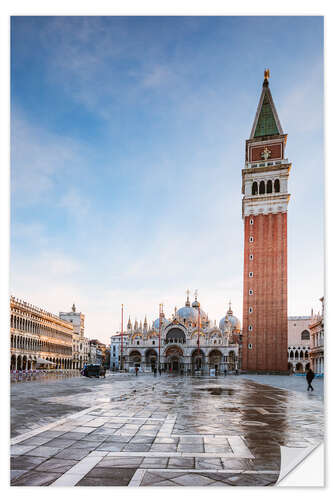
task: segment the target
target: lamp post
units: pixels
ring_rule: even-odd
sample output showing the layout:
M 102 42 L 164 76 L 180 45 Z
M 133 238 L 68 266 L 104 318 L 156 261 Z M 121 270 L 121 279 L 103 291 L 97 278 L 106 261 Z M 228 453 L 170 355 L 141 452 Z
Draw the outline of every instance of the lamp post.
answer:
M 200 351 L 200 325 L 201 321 L 200 314 L 200 305 L 198 308 L 198 339 L 197 343 L 198 347 L 198 369 L 199 367 Z
M 121 306 L 121 352 L 120 367 L 121 372 L 123 369 L 123 303 Z
M 161 369 L 160 362 L 160 356 L 161 338 L 161 326 L 162 312 L 163 304 L 159 304 L 159 338 L 158 355 L 158 366 L 159 370 Z

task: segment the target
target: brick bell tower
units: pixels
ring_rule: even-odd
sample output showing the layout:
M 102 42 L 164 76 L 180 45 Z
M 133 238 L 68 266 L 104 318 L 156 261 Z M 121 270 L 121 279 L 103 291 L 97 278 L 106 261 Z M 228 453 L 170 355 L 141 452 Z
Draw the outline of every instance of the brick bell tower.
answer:
M 265 70 L 263 86 L 261 95 L 250 137 L 246 142 L 245 166 L 242 172 L 242 217 L 244 221 L 244 269 L 243 292 L 243 338 L 242 369 L 249 371 L 268 372 L 288 372 L 288 324 L 287 301 L 287 212 L 290 195 L 288 193 L 288 180 L 291 164 L 285 157 L 287 134 L 284 134 L 277 114 L 269 87 L 269 70 Z

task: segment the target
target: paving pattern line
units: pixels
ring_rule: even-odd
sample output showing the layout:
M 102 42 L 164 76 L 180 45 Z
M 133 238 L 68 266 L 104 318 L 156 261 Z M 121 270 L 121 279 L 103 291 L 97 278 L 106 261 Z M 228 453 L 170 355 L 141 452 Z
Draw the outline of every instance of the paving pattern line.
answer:
M 74 486 L 87 474 L 106 456 L 101 454 L 97 455 L 90 454 L 84 458 L 77 464 L 67 471 L 55 481 L 50 486 Z
M 174 434 L 173 432 L 171 437 L 183 438 L 184 437 L 195 437 L 195 438 L 199 437 L 206 438 L 204 437 L 211 438 L 220 438 L 229 439 L 229 438 L 234 436 L 234 433 L 233 435 L 231 434 L 228 435 L 224 434 L 215 434 L 217 433 L 211 434 Z M 244 438 L 243 437 L 242 435 L 238 436 L 237 434 L 237 438 L 238 437 Z
M 222 474 L 220 475 L 227 474 L 231 474 L 229 473 L 236 474 L 275 474 L 277 475 L 281 472 L 277 470 L 257 470 L 231 469 L 186 469 L 170 468 L 166 469 L 158 468 L 148 468 L 146 469 L 140 469 L 146 472 L 167 472 L 174 471 L 178 473 L 207 473 Z
M 250 451 L 243 440 L 241 436 L 230 436 L 227 438 L 230 445 L 235 456 L 240 458 L 255 458 Z
M 254 458 L 253 454 L 250 457 L 248 452 L 246 456 L 236 455 L 231 452 L 222 452 L 218 453 L 210 452 L 173 452 L 169 451 L 163 452 L 156 451 L 152 452 L 151 451 L 143 452 L 120 452 L 112 451 L 107 454 L 108 457 L 116 457 L 121 458 L 132 457 L 163 458 L 161 457 L 180 458 Z
M 137 469 L 128 485 L 130 487 L 136 487 L 140 486 L 147 469 Z

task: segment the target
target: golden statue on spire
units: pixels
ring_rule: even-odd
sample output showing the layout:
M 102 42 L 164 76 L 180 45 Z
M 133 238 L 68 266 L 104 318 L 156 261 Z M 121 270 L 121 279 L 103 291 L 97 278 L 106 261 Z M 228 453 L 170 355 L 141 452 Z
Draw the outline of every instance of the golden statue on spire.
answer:
M 267 80 L 270 78 L 270 71 L 267 67 L 267 69 L 265 69 L 264 74 L 264 79 Z

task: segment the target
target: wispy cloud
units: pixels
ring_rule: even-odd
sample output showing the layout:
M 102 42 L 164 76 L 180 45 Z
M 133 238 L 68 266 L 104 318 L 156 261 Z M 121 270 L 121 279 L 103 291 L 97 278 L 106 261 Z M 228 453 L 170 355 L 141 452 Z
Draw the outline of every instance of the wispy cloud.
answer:
M 322 128 L 323 124 L 323 62 L 321 58 L 310 66 L 312 67 L 307 66 L 305 76 L 304 73 L 300 79 L 296 78 L 293 83 L 289 92 L 283 97 L 283 101 L 279 111 L 281 119 L 290 132 L 307 133 L 316 132 Z
M 69 167 L 72 169 L 78 164 L 80 155 L 78 146 L 71 138 L 58 136 L 47 131 L 33 124 L 25 118 L 21 112 L 16 109 L 12 111 L 11 163 L 12 193 L 15 203 L 23 205 L 31 203 L 36 203 L 46 199 L 54 187 L 57 180 L 59 181 Z
M 64 195 L 60 197 L 59 203 L 59 207 L 64 208 L 68 211 L 70 215 L 76 219 L 81 220 L 88 215 L 90 208 L 90 203 L 88 199 L 81 193 L 80 193 L 78 189 L 70 186 L 67 192 L 66 190 Z

